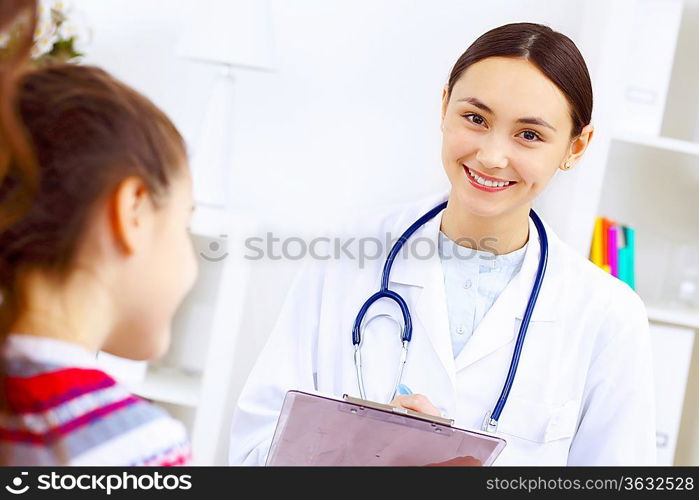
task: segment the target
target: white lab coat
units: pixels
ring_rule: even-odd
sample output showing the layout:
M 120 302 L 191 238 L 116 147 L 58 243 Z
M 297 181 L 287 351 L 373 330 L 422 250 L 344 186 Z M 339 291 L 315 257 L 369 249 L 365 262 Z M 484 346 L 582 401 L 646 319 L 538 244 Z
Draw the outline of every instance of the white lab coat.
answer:
M 549 242 L 548 268 L 525 340 L 517 374 L 497 431 L 508 443 L 494 465 L 646 465 L 655 463 L 655 423 L 651 347 L 647 317 L 642 301 L 626 284 L 608 275 L 568 247 L 546 226 Z M 353 360 L 352 325 L 360 305 L 379 288 L 384 256 L 360 265 L 356 260 L 336 260 L 307 264 L 292 286 L 274 329 L 243 390 L 233 418 L 229 458 L 231 464 L 264 464 L 284 396 L 290 388 L 342 397 L 343 393 L 359 397 Z M 530 220 L 530 239 L 521 269 L 498 298 L 455 360 L 452 351 L 442 269 L 437 250 L 425 258 L 431 243 L 436 248 L 441 216 L 437 216 L 414 234 L 415 251 L 395 261 L 389 287 L 403 296 L 412 310 L 414 332 L 403 381 L 413 392 L 423 394 L 459 427 L 479 429 L 487 412 L 492 410 L 500 394 L 511 360 L 514 344 L 539 261 L 539 243 L 536 229 Z M 396 326 L 380 317 L 365 331 L 363 344 L 364 376 L 368 399 L 386 402 L 394 383 L 400 347 Z M 359 221 L 349 233 L 384 239 L 387 231 L 396 238 L 417 218 L 442 200 L 441 196 Z M 390 300 L 382 300 L 370 309 L 367 317 L 397 311 Z

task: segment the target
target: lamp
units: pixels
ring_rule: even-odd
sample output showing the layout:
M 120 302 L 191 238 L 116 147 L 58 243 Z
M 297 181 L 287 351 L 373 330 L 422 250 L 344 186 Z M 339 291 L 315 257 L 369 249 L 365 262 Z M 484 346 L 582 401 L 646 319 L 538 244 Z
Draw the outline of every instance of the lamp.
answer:
M 195 143 L 191 158 L 195 203 L 222 209 L 227 207 L 228 170 L 227 163 L 231 157 L 231 139 L 235 75 L 235 70 L 272 71 L 272 42 L 269 3 L 265 0 L 201 0 L 196 3 L 177 52 L 180 57 L 221 68 L 214 80 L 199 136 Z

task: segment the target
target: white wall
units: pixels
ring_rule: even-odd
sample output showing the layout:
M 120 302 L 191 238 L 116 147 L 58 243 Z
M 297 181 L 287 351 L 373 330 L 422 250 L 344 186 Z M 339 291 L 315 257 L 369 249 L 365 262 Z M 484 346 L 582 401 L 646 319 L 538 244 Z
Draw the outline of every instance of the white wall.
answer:
M 276 0 L 271 5 L 279 69 L 274 74 L 237 73 L 235 122 L 232 136 L 231 195 L 234 206 L 256 213 L 262 231 L 274 229 L 284 235 L 320 233 L 336 216 L 379 204 L 407 201 L 447 188 L 440 161 L 439 115 L 441 90 L 456 59 L 480 33 L 507 22 L 530 21 L 548 24 L 578 42 L 594 77 L 603 65 L 604 48 L 600 42 L 597 10 L 607 8 L 601 0 L 586 2 L 550 0 L 467 2 L 460 0 L 354 0 L 350 1 Z M 95 34 L 86 49 L 88 62 L 98 64 L 153 98 L 174 120 L 190 143 L 196 138 L 215 70 L 176 58 L 177 44 L 197 2 L 144 0 L 72 0 Z M 266 261 L 254 263 L 238 353 L 232 394 L 236 394 L 271 328 L 296 264 Z M 599 185 L 600 164 L 555 185 L 558 191 L 542 201 L 544 216 L 561 231 L 571 222 L 571 214 L 556 209 L 575 186 Z M 584 250 L 590 233 L 584 217 L 562 235 Z M 223 435 L 220 454 L 223 462 L 228 441 Z M 603 145 L 596 155 L 603 159 L 607 154 Z M 596 193 L 586 203 L 596 206 Z M 595 118 L 604 117 L 604 109 L 596 111 Z
M 326 2 L 319 0 L 272 1 L 272 12 L 279 64 L 275 75 L 238 72 L 235 118 L 232 195 L 236 205 L 250 208 L 271 219 L 321 228 L 325 221 L 315 210 L 319 205 L 340 213 L 368 203 L 405 201 L 446 187 L 439 157 L 439 102 L 441 89 L 456 58 L 483 31 L 506 22 L 526 20 L 543 22 L 576 38 L 580 29 L 577 2 L 543 1 L 495 1 L 483 6 L 458 0 L 431 2 L 401 0 Z M 175 52 L 188 16 L 197 3 L 148 0 L 73 0 L 94 31 L 93 42 L 87 47 L 88 61 L 99 64 L 150 96 L 171 115 L 188 139 L 193 141 L 200 123 L 214 71 L 207 67 L 177 59 Z

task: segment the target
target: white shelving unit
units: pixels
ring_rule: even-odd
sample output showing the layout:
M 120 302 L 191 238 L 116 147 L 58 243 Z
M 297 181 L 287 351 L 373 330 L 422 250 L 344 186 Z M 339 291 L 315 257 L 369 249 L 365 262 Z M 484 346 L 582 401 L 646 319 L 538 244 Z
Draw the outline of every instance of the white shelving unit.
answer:
M 665 308 L 660 306 L 647 306 L 647 310 L 650 321 L 655 323 L 671 325 L 689 328 L 695 330 L 699 330 L 699 311 L 686 310 Z
M 665 305 L 677 300 L 671 284 L 683 265 L 675 257 L 679 246 L 699 248 L 699 133 L 699 66 L 696 62 L 696 48 L 699 44 L 699 0 L 636 0 L 633 4 L 634 12 L 629 14 L 637 31 L 630 34 L 629 54 L 620 54 L 619 59 L 635 66 L 625 68 L 624 97 L 609 149 L 598 213 L 636 229 L 636 283 L 638 292 L 646 304 L 653 338 L 656 387 L 658 464 L 675 464 L 677 442 L 693 442 L 699 448 L 698 430 L 684 428 L 690 434 L 680 437 L 680 428 L 687 392 L 693 390 L 688 374 L 692 363 L 699 362 L 692 359 L 695 331 L 699 329 L 699 301 L 681 307 Z M 643 28 L 654 25 L 653 33 L 662 32 L 659 47 L 647 45 L 656 39 Z
M 613 140 L 617 141 L 664 150 L 671 152 L 681 153 L 691 155 L 699 156 L 699 143 L 666 137 L 659 137 L 621 131 L 613 135 Z
M 188 373 L 182 370 L 170 367 L 161 367 L 157 366 L 149 368 L 143 381 L 130 385 L 130 389 L 136 394 L 144 398 L 155 401 L 188 407 L 196 408 L 199 402 L 202 379 L 200 375 Z

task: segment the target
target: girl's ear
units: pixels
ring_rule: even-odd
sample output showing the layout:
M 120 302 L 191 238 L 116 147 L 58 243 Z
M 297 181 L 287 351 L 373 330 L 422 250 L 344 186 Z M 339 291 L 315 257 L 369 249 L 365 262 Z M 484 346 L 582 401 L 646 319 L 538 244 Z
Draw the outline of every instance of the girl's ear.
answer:
M 111 199 L 110 221 L 113 236 L 119 248 L 129 256 L 143 246 L 149 233 L 148 229 L 152 223 L 153 205 L 149 190 L 141 178 L 132 175 L 120 182 L 113 193 Z

